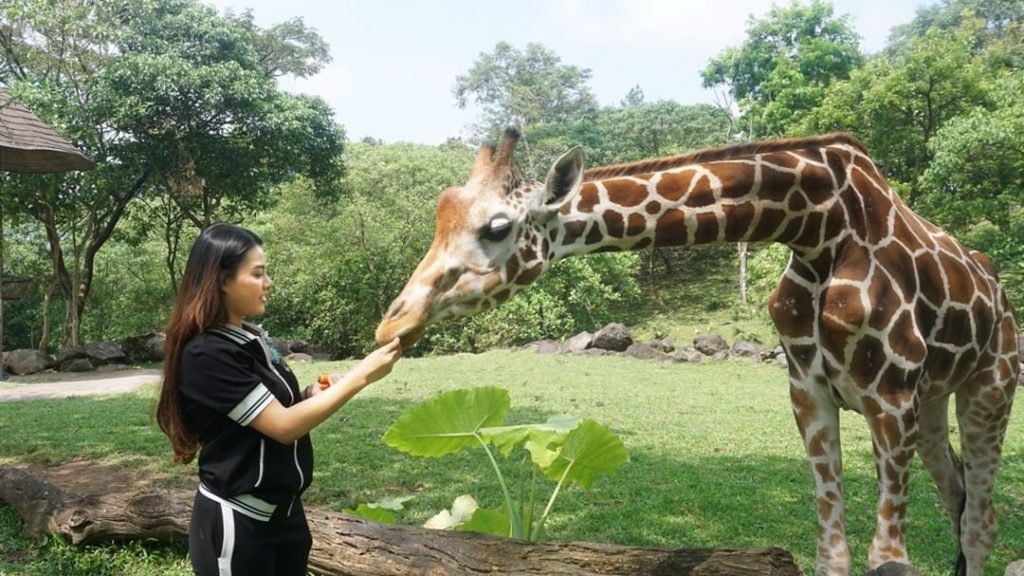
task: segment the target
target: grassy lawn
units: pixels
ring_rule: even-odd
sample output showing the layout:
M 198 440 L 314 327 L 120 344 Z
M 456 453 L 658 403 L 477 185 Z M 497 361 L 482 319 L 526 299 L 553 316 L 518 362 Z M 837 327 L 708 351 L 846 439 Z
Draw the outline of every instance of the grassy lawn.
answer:
M 601 357 L 543 356 L 521 351 L 494 351 L 482 354 L 403 360 L 388 379 L 369 388 L 314 433 L 317 477 L 305 500 L 312 505 L 335 510 L 386 497 L 414 495 L 399 520 L 419 524 L 460 495 L 469 492 L 485 506 L 500 506 L 500 493 L 486 459 L 478 452 L 461 453 L 438 460 L 412 458 L 384 446 L 379 439 L 391 423 L 409 406 L 441 390 L 490 385 L 509 389 L 513 401 L 508 423 L 539 421 L 552 414 L 567 413 L 591 417 L 614 430 L 624 441 L 632 458 L 617 475 L 597 481 L 591 491 L 570 490 L 560 498 L 546 528 L 546 538 L 671 547 L 786 547 L 804 570 L 813 573 L 816 526 L 810 474 L 789 408 L 786 380 L 782 369 L 737 361 L 684 365 Z M 140 469 L 158 472 L 191 485 L 195 468 L 171 465 L 167 444 L 152 420 L 154 388 L 140 393 L 113 397 L 0 404 L 0 461 L 57 462 L 76 457 L 122 461 Z M 32 542 L 21 535 L 21 522 L 8 507 L 0 506 L 0 574 L 189 574 L 182 547 L 138 544 L 78 550 L 56 542 Z M 863 573 L 873 527 L 876 483 L 868 433 L 858 414 L 844 413 L 843 428 L 848 531 L 856 573 Z M 1024 419 L 1018 410 L 1013 416 L 995 497 L 1000 521 L 1000 540 L 986 574 L 1001 575 L 1010 561 L 1024 557 Z M 926 471 L 915 461 L 909 512 L 909 546 L 912 559 L 923 574 L 949 574 L 955 548 L 952 532 Z M 301 378 L 309 381 L 320 371 L 342 370 L 350 363 L 321 363 L 295 366 Z

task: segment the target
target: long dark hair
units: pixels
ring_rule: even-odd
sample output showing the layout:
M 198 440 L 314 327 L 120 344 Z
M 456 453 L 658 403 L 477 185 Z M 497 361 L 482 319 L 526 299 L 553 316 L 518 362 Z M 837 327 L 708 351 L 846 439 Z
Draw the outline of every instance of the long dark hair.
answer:
M 205 228 L 192 245 L 174 307 L 165 330 L 166 336 L 163 382 L 156 415 L 160 428 L 170 438 L 175 462 L 187 463 L 193 460 L 200 445 L 193 431 L 187 429 L 182 418 L 179 373 L 182 350 L 190 339 L 211 327 L 228 320 L 222 288 L 226 282 L 235 276 L 248 251 L 257 246 L 262 246 L 262 239 L 251 231 L 230 224 L 218 223 Z

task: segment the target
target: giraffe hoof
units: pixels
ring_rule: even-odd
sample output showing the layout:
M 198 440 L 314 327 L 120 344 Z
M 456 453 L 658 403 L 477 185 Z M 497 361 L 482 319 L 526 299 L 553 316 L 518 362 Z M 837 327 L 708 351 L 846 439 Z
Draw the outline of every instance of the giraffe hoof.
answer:
M 875 569 L 867 572 L 864 576 L 921 576 L 919 572 L 914 568 L 911 565 L 897 562 L 886 562 Z

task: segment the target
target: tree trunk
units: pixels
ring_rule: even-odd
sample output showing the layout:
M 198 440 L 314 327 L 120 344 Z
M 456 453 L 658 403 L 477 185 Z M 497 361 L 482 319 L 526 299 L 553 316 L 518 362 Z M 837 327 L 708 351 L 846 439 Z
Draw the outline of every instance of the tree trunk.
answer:
M 430 530 L 411 526 L 386 525 L 307 507 L 307 516 L 314 541 L 309 564 L 314 574 L 358 576 L 395 576 L 411 574 L 450 576 L 489 574 L 496 575 L 681 575 L 750 575 L 797 576 L 800 572 L 789 553 L 780 549 L 747 550 L 665 549 L 574 542 L 541 544 L 468 533 Z M 183 541 L 186 537 L 193 496 L 192 491 L 158 488 L 149 480 L 134 480 L 127 471 L 87 460 L 47 469 L 0 467 L 0 499 L 10 504 L 26 522 L 26 529 L 33 534 L 54 533 L 80 545 L 111 540 L 148 539 Z
M 57 281 L 54 276 L 44 295 L 43 306 L 42 331 L 38 348 L 41 353 L 47 353 L 49 343 L 51 318 L 51 312 L 53 297 Z
M 748 305 L 748 283 L 747 279 L 748 273 L 747 267 L 748 261 L 748 242 L 741 242 L 737 244 L 739 255 L 739 289 L 740 301 L 743 306 Z
M 5 365 L 3 359 L 4 323 L 3 307 L 4 309 L 3 298 L 4 259 L 3 256 L 4 247 L 3 222 L 3 200 L 0 196 L 0 379 L 3 379 L 5 371 L 4 372 Z

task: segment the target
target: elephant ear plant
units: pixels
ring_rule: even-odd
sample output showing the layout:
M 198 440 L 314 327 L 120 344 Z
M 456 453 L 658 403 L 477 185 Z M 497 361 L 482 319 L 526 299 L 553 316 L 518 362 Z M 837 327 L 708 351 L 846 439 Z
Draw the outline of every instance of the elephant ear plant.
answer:
M 511 398 L 506 390 L 494 387 L 481 387 L 441 393 L 408 410 L 386 432 L 383 439 L 386 444 L 410 455 L 437 458 L 468 448 L 481 448 L 493 467 L 504 497 L 504 509 L 481 509 L 470 496 L 457 498 L 450 511 L 443 511 L 429 521 L 426 526 L 481 532 L 520 539 L 537 540 L 562 488 L 574 484 L 587 490 L 598 476 L 615 472 L 629 457 L 621 440 L 608 429 L 592 420 L 561 416 L 551 418 L 542 423 L 506 425 L 504 420 Z M 519 501 L 513 498 L 496 459 L 496 452 L 507 458 L 520 445 L 529 452 L 530 482 L 528 496 Z M 556 483 L 539 518 L 533 519 L 538 502 L 538 482 L 541 475 Z

